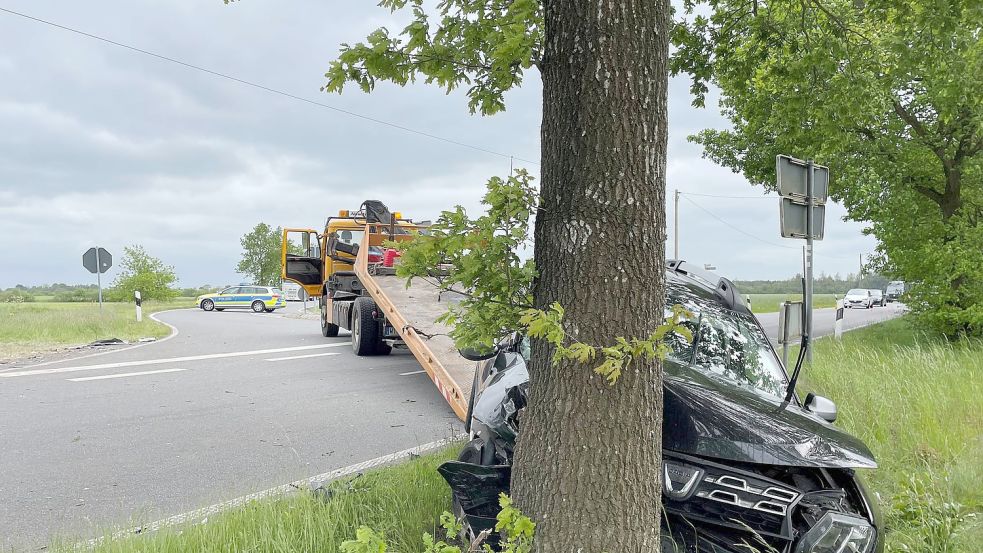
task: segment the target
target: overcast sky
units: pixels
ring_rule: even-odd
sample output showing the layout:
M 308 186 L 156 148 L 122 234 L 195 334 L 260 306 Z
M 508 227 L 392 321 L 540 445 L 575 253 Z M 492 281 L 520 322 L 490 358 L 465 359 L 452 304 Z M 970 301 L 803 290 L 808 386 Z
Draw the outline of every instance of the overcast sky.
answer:
M 322 228 L 326 215 L 373 197 L 416 219 L 428 219 L 458 203 L 475 211 L 488 176 L 508 174 L 510 159 L 438 141 L 253 88 L 9 14 L 0 12 L 0 286 L 95 282 L 81 266 L 81 253 L 96 244 L 119 256 L 125 244 L 139 244 L 175 268 L 183 286 L 235 283 L 243 279 L 233 271 L 240 253 L 239 238 L 261 220 L 272 225 Z M 227 7 L 219 0 L 93 0 L 85 2 L 39 2 L 35 0 L 0 0 L 0 6 L 381 120 L 526 159 L 538 160 L 541 89 L 537 74 L 528 75 L 522 88 L 508 94 L 508 112 L 491 117 L 469 116 L 465 97 L 422 84 L 404 88 L 382 85 L 371 95 L 350 88 L 342 96 L 320 93 L 324 72 L 341 43 L 359 41 L 380 25 L 400 29 L 399 20 L 369 0 L 276 2 L 251 0 Z M 801 269 L 800 241 L 779 238 L 777 198 L 743 199 L 685 196 L 680 208 L 681 258 L 716 265 L 719 272 L 735 279 L 788 277 Z M 727 126 L 715 108 L 692 109 L 685 78 L 671 83 L 669 113 L 669 233 L 672 237 L 672 189 L 711 195 L 760 196 L 742 177 L 701 158 L 700 148 L 686 142 L 686 136 L 703 128 Z M 860 255 L 873 251 L 874 240 L 861 234 L 859 224 L 842 222 L 843 208 L 829 206 L 825 241 L 817 244 L 817 272 L 856 272 Z

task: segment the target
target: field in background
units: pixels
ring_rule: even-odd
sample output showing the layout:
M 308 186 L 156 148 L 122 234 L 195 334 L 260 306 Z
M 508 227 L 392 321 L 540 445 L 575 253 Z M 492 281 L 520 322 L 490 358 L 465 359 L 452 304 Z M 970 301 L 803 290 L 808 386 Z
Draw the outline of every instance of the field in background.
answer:
M 786 301 L 801 301 L 803 295 L 799 294 L 749 294 L 753 313 L 769 313 L 778 312 L 780 303 Z M 813 294 L 815 309 L 835 307 L 835 296 L 832 294 Z
M 889 527 L 888 553 L 972 553 L 983 540 L 983 493 L 983 401 L 983 341 L 973 341 L 951 344 L 941 339 L 916 333 L 903 318 L 848 333 L 841 343 L 825 337 L 818 342 L 814 364 L 804 369 L 799 392 L 817 391 L 837 402 L 840 416 L 837 425 L 862 438 L 874 452 L 881 468 L 861 473 L 870 490 L 876 494 Z M 207 551 L 337 551 L 340 542 L 353 537 L 358 526 L 365 525 L 384 532 L 399 553 L 423 552 L 419 537 L 425 532 L 434 533 L 439 513 L 450 508 L 448 488 L 433 468 L 455 453 L 448 451 L 332 485 L 337 492 L 328 500 L 306 493 L 274 501 L 257 502 L 231 512 L 209 517 L 207 524 L 167 530 L 106 543 L 94 549 L 96 553 Z
M 143 302 L 144 319 L 140 324 L 135 321 L 135 307 L 133 303 L 104 303 L 102 316 L 97 303 L 58 303 L 54 302 L 0 303 L 0 361 L 25 357 L 66 347 L 87 344 L 100 339 L 117 338 L 128 341 L 132 341 L 147 337 L 159 338 L 170 334 L 169 328 L 150 319 L 148 315 L 156 311 L 194 306 L 194 299 L 181 298 L 165 302 Z

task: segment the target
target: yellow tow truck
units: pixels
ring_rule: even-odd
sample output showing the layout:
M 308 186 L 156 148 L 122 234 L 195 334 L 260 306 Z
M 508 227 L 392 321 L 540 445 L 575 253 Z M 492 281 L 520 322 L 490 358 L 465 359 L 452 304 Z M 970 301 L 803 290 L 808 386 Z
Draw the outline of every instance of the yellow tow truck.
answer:
M 281 256 L 283 280 L 298 282 L 312 298 L 319 298 L 321 332 L 324 337 L 337 337 L 342 329 L 350 332 L 352 347 L 356 355 L 387 355 L 396 347 L 410 350 L 458 416 L 465 420 L 475 373 L 474 363 L 460 355 L 449 335 L 450 328 L 436 322 L 437 317 L 446 312 L 448 303 L 459 300 L 454 294 L 439 290 L 435 284 L 415 278 L 410 286 L 396 275 L 393 265 L 384 263 L 385 243 L 410 240 L 426 228 L 397 212 L 393 213 L 379 200 L 367 200 L 355 211 L 342 210 L 336 215 L 328 218 L 322 231 L 300 228 L 284 228 Z

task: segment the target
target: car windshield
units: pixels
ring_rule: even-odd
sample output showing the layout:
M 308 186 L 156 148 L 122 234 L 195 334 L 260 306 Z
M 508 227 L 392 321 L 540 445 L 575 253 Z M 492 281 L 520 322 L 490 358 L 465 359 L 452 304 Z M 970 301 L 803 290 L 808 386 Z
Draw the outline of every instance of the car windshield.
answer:
M 698 367 L 780 397 L 785 387 L 786 375 L 768 340 L 752 316 L 739 313 L 725 308 L 714 300 L 701 297 L 685 287 L 672 287 L 667 304 L 667 314 L 672 305 L 680 304 L 693 314 L 693 318 L 683 323 L 693 333 L 693 343 L 689 342 L 677 334 L 670 335 L 668 343 L 672 350 L 670 358 L 679 362 Z
M 847 292 L 847 295 L 867 295 L 868 291 L 864 289 L 852 289 Z

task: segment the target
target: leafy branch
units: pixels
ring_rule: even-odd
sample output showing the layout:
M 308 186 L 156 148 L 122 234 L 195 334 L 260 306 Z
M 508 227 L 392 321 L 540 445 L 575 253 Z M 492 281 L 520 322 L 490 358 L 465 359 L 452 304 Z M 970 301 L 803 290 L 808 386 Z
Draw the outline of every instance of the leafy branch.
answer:
M 613 345 L 605 346 L 595 346 L 569 339 L 562 325 L 564 310 L 558 303 L 554 303 L 548 311 L 533 309 L 526 310 L 520 320 L 530 337 L 546 340 L 554 349 L 552 360 L 554 365 L 564 360 L 571 360 L 587 364 L 599 357 L 603 360 L 593 371 L 607 379 L 609 384 L 615 384 L 626 367 L 638 359 L 652 360 L 665 358 L 671 351 L 664 338 L 671 333 L 675 333 L 692 343 L 693 336 L 690 330 L 682 323 L 693 315 L 680 305 L 674 305 L 671 310 L 671 315 L 648 336 L 644 338 L 630 338 L 618 337 Z

